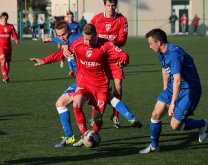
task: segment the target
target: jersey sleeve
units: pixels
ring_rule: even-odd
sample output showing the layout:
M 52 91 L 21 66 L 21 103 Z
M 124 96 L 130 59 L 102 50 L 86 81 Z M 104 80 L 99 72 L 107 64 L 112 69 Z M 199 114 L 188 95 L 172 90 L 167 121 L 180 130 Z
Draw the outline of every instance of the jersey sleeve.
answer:
M 174 74 L 181 73 L 182 69 L 183 61 L 183 56 L 181 56 L 177 53 L 176 52 L 172 53 L 170 61 L 170 68 L 171 74 Z
M 12 30 L 12 38 L 16 41 L 18 41 L 18 35 L 13 25 L 11 26 Z
M 51 38 L 51 41 L 59 44 L 63 44 L 65 43 L 58 38 Z
M 63 54 L 63 50 L 60 50 L 56 52 L 51 54 L 50 55 L 43 58 L 42 59 L 44 62 L 44 64 L 48 64 L 59 61 L 65 58 Z
M 115 44 L 120 47 L 124 46 L 126 44 L 128 32 L 128 23 L 125 17 L 122 17 L 121 20 L 119 31 L 119 33 L 117 39 L 115 40 Z
M 109 42 L 108 42 L 104 45 L 105 47 L 106 52 L 107 50 L 108 60 L 111 64 L 112 62 L 115 63 L 123 61 L 127 64 L 129 63 L 129 57 L 127 53 L 117 46 L 113 44 L 115 43 Z

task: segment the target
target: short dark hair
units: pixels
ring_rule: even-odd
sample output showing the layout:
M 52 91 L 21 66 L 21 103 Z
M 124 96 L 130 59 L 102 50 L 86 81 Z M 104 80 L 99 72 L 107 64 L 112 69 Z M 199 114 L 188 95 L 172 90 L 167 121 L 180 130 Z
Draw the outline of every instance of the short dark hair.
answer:
M 65 28 L 67 31 L 71 33 L 71 29 L 70 28 L 66 22 L 59 22 L 55 25 L 55 29 L 56 29 L 60 30 Z
M 0 16 L 0 18 L 5 17 L 7 17 L 8 20 L 9 16 L 7 12 L 2 12 Z
M 168 41 L 167 42 L 167 37 L 166 33 L 162 30 L 158 28 L 159 29 L 153 29 L 147 33 L 146 33 L 145 37 L 147 38 L 151 37 L 156 41 L 160 41 L 162 43 L 167 43 Z
M 117 7 L 118 0 L 103 0 L 104 4 L 105 5 L 106 5 L 106 1 L 108 1 L 112 3 L 116 3 L 115 4 Z
M 72 15 L 74 18 L 74 15 L 72 11 L 70 10 L 69 9 L 66 13 L 66 15 Z
M 95 26 L 92 24 L 86 24 L 83 29 L 83 33 L 87 35 L 95 35 L 97 33 L 96 30 Z

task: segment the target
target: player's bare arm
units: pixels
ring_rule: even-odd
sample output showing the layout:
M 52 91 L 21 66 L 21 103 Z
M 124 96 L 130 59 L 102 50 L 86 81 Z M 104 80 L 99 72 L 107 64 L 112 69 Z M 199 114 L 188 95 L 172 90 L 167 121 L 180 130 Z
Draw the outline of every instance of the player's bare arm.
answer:
M 163 90 L 165 90 L 167 88 L 168 82 L 170 75 L 167 73 L 166 72 L 164 68 L 162 68 L 162 72 L 163 82 Z
M 53 40 L 49 37 L 46 36 L 42 37 L 42 41 L 45 43 L 46 42 L 51 42 Z
M 64 57 L 68 59 L 68 57 L 69 59 L 72 54 L 69 50 L 68 45 L 65 45 L 63 49 L 63 55 L 66 56 Z
M 181 75 L 179 72 L 178 74 L 174 74 L 173 78 L 174 77 L 173 89 L 173 93 L 170 106 L 168 111 L 168 115 L 171 116 L 173 116 L 175 107 L 175 104 L 179 94 L 181 82 Z

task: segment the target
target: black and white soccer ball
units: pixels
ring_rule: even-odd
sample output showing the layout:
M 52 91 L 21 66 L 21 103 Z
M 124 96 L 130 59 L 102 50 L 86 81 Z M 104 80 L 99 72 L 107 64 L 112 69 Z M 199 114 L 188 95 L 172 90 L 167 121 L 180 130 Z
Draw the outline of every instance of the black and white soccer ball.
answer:
M 99 145 L 101 141 L 101 137 L 100 137 L 99 133 L 95 132 L 97 131 L 91 130 L 87 130 L 84 134 L 83 139 L 83 143 L 85 147 L 89 148 L 93 148 Z

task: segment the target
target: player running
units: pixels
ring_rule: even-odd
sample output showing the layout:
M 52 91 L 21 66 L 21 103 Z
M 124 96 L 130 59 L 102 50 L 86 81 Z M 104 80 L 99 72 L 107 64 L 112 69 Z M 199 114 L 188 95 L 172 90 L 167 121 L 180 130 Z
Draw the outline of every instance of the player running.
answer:
M 113 42 L 116 46 L 120 47 L 124 46 L 127 40 L 128 29 L 128 25 L 126 17 L 121 14 L 116 12 L 116 8 L 117 6 L 118 0 L 103 0 L 105 8 L 105 12 L 100 13 L 94 16 L 90 22 L 92 24 L 95 26 L 97 31 L 98 37 L 107 39 L 108 40 Z M 122 79 L 124 79 L 124 77 L 123 68 L 115 64 L 113 59 L 114 59 L 113 55 L 109 57 L 108 62 L 109 62 L 111 73 L 111 77 L 114 81 L 114 95 L 119 99 L 121 99 L 122 95 Z M 113 110 L 112 118 L 114 125 L 115 129 L 120 127 L 120 125 L 118 117 L 119 112 L 114 109 Z
M 10 66 L 11 58 L 12 54 L 12 50 L 11 35 L 17 45 L 19 43 L 18 38 L 17 32 L 16 31 L 13 25 L 7 22 L 9 17 L 7 12 L 2 12 L 0 16 L 0 55 L 1 71 L 3 78 L 3 83 L 8 83 L 9 81 L 9 77 L 8 77 Z
M 163 92 L 157 97 L 157 101 L 151 116 L 150 128 L 151 144 L 146 148 L 138 152 L 142 154 L 147 153 L 154 151 L 159 151 L 159 140 L 160 134 L 162 130 L 162 124 L 161 120 L 164 115 L 168 113 L 171 119 L 170 124 L 173 130 L 190 130 L 198 128 L 199 130 L 199 142 L 203 142 L 207 138 L 208 132 L 208 119 L 196 120 L 188 117 L 193 114 L 199 102 L 201 95 L 201 86 L 199 76 L 192 57 L 186 52 L 181 48 L 167 41 L 167 37 L 165 32 L 160 29 L 153 29 L 146 34 L 147 39 L 150 47 L 154 52 L 158 54 L 158 58 L 162 65 L 163 87 Z

